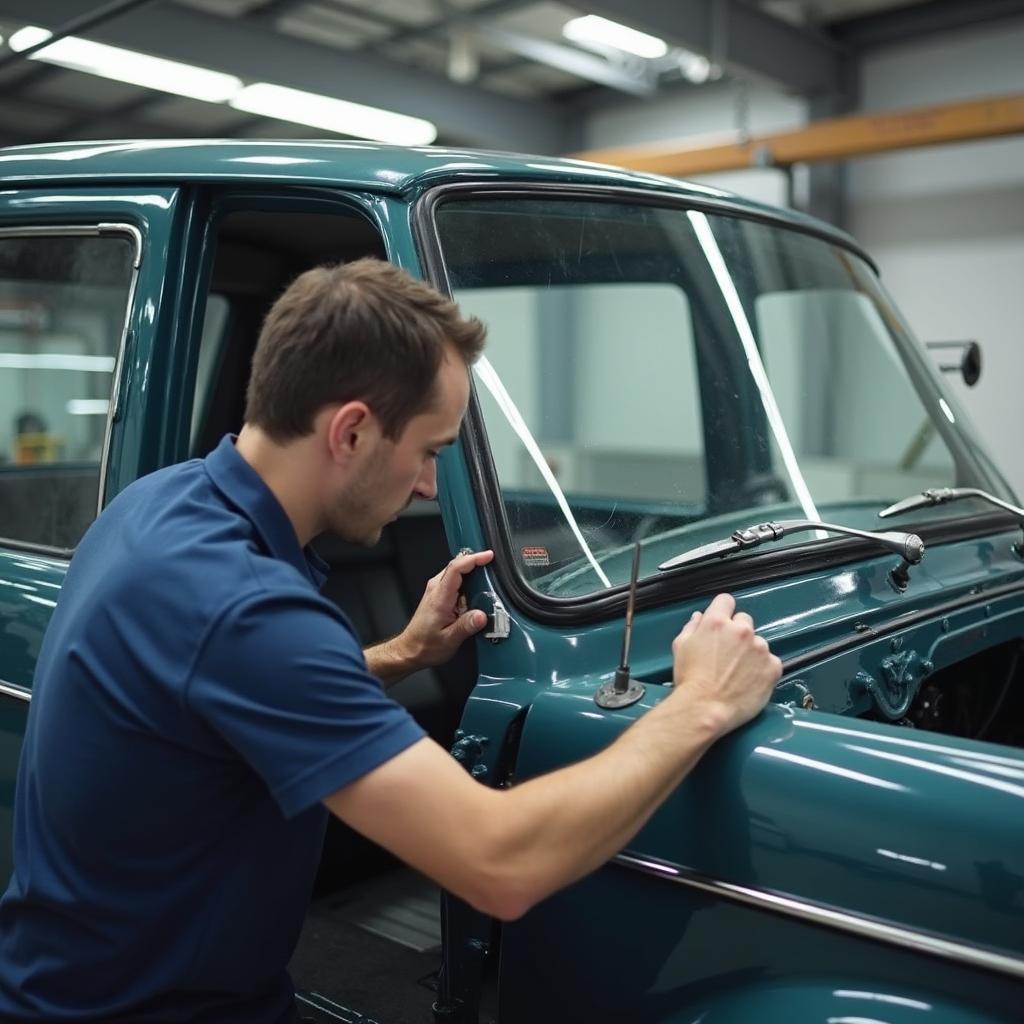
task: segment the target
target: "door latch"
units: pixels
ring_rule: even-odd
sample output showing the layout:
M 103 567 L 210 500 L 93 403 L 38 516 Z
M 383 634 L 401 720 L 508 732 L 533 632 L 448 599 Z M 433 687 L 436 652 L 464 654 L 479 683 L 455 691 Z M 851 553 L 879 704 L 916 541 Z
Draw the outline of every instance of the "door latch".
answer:
M 485 592 L 478 596 L 474 603 L 474 607 L 479 608 L 487 615 L 487 622 L 483 632 L 483 637 L 495 643 L 508 638 L 510 633 L 511 619 L 507 609 L 497 595 L 490 592 Z

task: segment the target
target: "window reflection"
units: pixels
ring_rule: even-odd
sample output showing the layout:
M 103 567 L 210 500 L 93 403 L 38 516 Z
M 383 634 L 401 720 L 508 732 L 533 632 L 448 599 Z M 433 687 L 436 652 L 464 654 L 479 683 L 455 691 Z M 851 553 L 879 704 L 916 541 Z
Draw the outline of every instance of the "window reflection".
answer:
M 96 512 L 101 459 L 116 357 L 123 330 L 133 262 L 133 243 L 126 237 L 0 237 L 0 537 L 61 548 L 73 547 Z

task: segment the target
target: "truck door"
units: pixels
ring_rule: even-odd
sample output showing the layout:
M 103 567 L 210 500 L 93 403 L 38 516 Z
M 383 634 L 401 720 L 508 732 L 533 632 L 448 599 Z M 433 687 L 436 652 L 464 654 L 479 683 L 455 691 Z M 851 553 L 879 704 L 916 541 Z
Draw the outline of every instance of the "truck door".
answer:
M 8 879 L 16 769 L 29 706 L 36 657 L 73 550 L 98 511 L 146 462 L 143 425 L 161 399 L 161 388 L 145 386 L 159 379 L 154 343 L 160 319 L 166 264 L 177 194 L 167 189 L 123 190 L 63 188 L 11 190 L 0 196 L 0 837 L 0 879 Z

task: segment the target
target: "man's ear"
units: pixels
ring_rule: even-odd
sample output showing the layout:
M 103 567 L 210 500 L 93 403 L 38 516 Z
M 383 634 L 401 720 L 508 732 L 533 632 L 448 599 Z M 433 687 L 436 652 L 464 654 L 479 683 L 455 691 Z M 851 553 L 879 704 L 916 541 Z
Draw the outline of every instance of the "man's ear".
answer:
M 359 455 L 374 445 L 380 434 L 379 426 L 369 407 L 363 401 L 350 401 L 336 408 L 328 415 L 326 441 L 332 460 L 337 463 L 344 463 Z

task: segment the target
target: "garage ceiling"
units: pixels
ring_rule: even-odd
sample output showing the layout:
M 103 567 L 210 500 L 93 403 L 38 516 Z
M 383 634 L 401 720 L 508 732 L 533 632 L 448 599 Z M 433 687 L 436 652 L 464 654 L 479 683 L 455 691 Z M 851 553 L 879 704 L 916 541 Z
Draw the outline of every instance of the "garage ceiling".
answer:
M 584 7 L 543 0 L 149 0 L 81 32 L 83 38 L 231 74 L 245 85 L 264 82 L 424 118 L 436 126 L 438 143 L 553 153 L 575 148 L 582 113 L 608 103 L 635 102 L 674 90 L 700 89 L 703 76 L 773 83 L 815 99 L 843 94 L 860 52 L 934 32 L 1024 14 L 1024 0 L 760 0 L 592 0 Z M 20 57 L 0 65 L 0 145 L 66 139 L 191 136 L 242 137 L 346 137 L 341 124 L 331 131 L 240 110 L 224 102 L 204 102 Z M 84 0 L 0 0 L 0 62 L 12 53 L 5 41 L 29 24 L 56 31 L 67 22 L 118 4 Z M 656 36 L 668 45 L 666 56 L 641 59 L 601 45 L 585 46 L 565 38 L 562 26 L 581 15 L 598 15 Z M 311 103 L 294 103 L 293 109 L 311 109 Z

